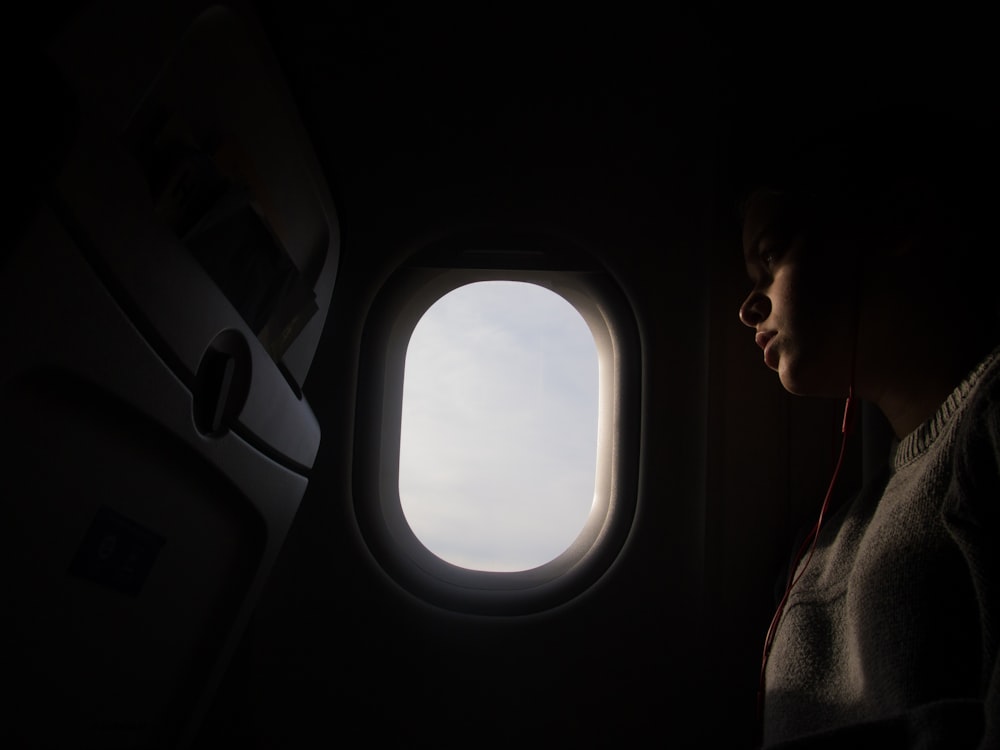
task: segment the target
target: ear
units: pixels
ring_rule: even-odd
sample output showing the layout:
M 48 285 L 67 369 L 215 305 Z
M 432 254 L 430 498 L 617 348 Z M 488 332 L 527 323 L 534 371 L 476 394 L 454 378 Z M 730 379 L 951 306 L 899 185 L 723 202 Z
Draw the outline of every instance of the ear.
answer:
M 928 180 L 916 176 L 895 181 L 879 201 L 878 210 L 882 215 L 878 220 L 878 224 L 883 227 L 881 244 L 890 257 L 900 258 L 915 255 L 923 249 L 933 234 L 939 205 L 934 185 Z
M 922 243 L 911 234 L 908 234 L 904 236 L 896 238 L 890 238 L 890 241 L 886 243 L 886 250 L 890 257 L 899 259 L 908 257 L 912 257 L 918 253 Z
M 859 262 L 863 265 L 879 265 L 887 267 L 895 266 L 898 262 L 919 257 L 923 242 L 911 233 L 901 234 L 888 228 L 883 228 L 879 231 L 871 230 L 871 236 L 865 238 L 863 242 L 859 244 Z

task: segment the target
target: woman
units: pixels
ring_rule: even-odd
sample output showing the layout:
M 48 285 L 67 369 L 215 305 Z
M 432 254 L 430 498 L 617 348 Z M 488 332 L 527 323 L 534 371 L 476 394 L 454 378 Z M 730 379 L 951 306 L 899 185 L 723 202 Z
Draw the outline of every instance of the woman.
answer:
M 848 742 L 877 742 L 879 747 L 1000 748 L 1000 426 L 1000 358 L 995 289 L 984 270 L 994 246 L 996 190 L 984 191 L 975 173 L 997 163 L 973 130 L 924 118 L 918 130 L 911 120 L 847 126 L 816 141 L 750 195 L 744 211 L 743 251 L 753 289 L 740 308 L 740 319 L 753 330 L 764 360 L 791 394 L 846 398 L 849 412 L 859 397 L 880 409 L 898 439 L 884 476 L 831 517 L 821 519 L 815 541 L 805 547 L 767 640 L 762 671 L 764 745 L 794 748 L 844 747 Z

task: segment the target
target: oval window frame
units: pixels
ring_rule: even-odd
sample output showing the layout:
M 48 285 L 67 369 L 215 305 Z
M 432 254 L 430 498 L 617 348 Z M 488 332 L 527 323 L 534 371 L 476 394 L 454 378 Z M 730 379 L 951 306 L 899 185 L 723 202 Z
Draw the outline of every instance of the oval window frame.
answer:
M 625 546 L 636 510 L 640 442 L 641 352 L 637 325 L 627 298 L 609 274 L 578 247 L 567 248 L 548 237 L 503 241 L 458 237 L 417 254 L 391 274 L 376 294 L 363 327 L 359 365 L 353 477 L 354 511 L 361 535 L 377 563 L 391 579 L 418 598 L 445 609 L 472 614 L 499 615 L 526 614 L 553 608 L 583 593 L 607 571 Z M 470 570 L 442 560 L 425 547 L 410 529 L 403 513 L 398 490 L 400 437 L 405 356 L 413 329 L 430 306 L 454 289 L 477 281 L 519 281 L 538 284 L 563 297 L 580 313 L 594 335 L 599 366 L 598 399 L 598 450 L 593 508 L 581 532 L 566 550 L 547 563 L 527 570 L 507 572 Z

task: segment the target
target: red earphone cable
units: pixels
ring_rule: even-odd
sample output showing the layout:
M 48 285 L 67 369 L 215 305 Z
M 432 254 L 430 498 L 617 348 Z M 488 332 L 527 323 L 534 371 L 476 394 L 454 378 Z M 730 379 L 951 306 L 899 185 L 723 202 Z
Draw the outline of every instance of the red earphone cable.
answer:
M 789 575 L 789 581 L 769 626 L 765 640 L 760 670 L 757 700 L 758 728 L 762 730 L 763 720 L 766 665 L 773 643 L 777 628 L 792 589 L 801 578 L 812 559 L 819 533 L 825 516 L 845 457 L 849 434 L 853 430 L 854 416 L 853 386 L 846 400 L 842 425 L 842 439 L 838 458 L 817 520 L 795 556 Z M 808 547 L 808 556 L 796 575 L 800 562 Z

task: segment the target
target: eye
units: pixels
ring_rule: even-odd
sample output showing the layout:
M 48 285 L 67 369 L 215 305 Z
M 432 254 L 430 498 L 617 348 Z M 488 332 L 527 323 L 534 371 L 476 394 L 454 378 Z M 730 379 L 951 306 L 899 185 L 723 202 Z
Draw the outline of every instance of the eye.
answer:
M 758 253 L 759 261 L 761 265 L 767 272 L 771 272 L 781 257 L 781 253 L 777 245 L 769 244 L 761 247 Z

